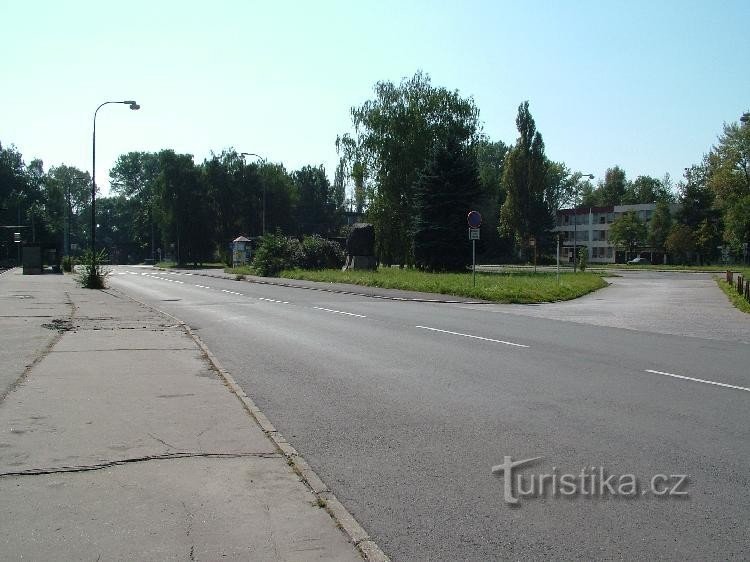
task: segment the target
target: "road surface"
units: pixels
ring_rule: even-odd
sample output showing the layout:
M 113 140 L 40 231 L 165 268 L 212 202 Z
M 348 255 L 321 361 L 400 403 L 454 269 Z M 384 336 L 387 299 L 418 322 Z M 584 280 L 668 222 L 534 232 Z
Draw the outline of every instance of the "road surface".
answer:
M 528 315 L 511 306 L 399 302 L 119 266 L 110 278 L 112 286 L 188 322 L 285 437 L 294 445 L 383 549 L 395 560 L 478 560 L 538 557 L 680 559 L 746 558 L 750 548 L 750 416 L 750 344 L 747 330 L 700 337 L 660 333 L 656 322 L 650 330 L 548 318 L 530 306 Z M 505 490 L 508 471 L 491 471 L 507 460 L 542 459 L 513 471 L 510 497 Z M 567 496 L 561 487 L 562 475 L 581 477 L 573 495 Z M 544 492 L 528 498 L 521 492 L 547 474 Z M 664 474 L 666 485 L 656 485 L 656 493 L 675 486 L 674 495 L 657 496 L 651 489 L 651 478 Z M 600 482 L 626 484 L 632 474 L 639 487 L 611 490 Z

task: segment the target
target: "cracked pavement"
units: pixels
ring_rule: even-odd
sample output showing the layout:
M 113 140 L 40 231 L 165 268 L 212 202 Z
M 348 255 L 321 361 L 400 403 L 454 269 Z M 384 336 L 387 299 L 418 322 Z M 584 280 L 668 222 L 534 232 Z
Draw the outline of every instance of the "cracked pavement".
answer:
M 0 551 L 10 559 L 165 559 L 362 560 L 355 548 L 292 469 L 283 456 L 214 371 L 200 349 L 179 324 L 115 292 L 79 290 L 70 276 L 21 276 L 19 272 L 9 272 L 0 277 L 0 298 L 13 304 L 9 316 L 24 322 L 14 335 L 12 322 L 2 333 L 4 357 L 16 352 L 24 359 L 7 363 L 3 383 L 7 391 L 0 401 L 0 519 Z

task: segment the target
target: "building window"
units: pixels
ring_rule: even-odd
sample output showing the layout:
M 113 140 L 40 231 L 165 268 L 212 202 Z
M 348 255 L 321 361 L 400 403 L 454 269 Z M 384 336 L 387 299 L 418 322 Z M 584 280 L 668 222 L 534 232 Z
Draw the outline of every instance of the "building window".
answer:
M 607 250 L 607 258 L 612 258 L 613 256 L 613 249 L 612 247 L 608 247 Z

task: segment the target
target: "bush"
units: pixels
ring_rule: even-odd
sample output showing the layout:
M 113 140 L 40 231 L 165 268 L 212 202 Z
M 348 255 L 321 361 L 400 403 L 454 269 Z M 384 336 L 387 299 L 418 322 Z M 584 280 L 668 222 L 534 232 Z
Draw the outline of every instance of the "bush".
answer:
M 301 246 L 302 251 L 301 262 L 296 266 L 306 269 L 337 269 L 342 267 L 345 261 L 345 255 L 343 250 L 337 242 L 325 239 L 317 235 L 304 237 Z
M 77 264 L 77 260 L 71 256 L 64 256 L 62 260 L 62 268 L 64 272 L 70 273 L 73 271 L 73 267 Z
M 279 231 L 275 234 L 267 234 L 263 236 L 253 258 L 251 266 L 260 276 L 274 276 L 284 269 L 291 269 L 299 266 L 302 260 L 302 249 L 298 240 L 283 236 Z
M 106 288 L 106 277 L 110 274 L 110 270 L 103 265 L 107 260 L 107 255 L 105 251 L 93 252 L 88 250 L 84 256 L 78 274 L 78 281 L 84 288 L 95 289 L 102 289 Z
M 581 272 L 585 272 L 588 264 L 588 248 L 584 246 L 579 248 L 579 261 L 578 265 Z
M 299 268 L 306 269 L 324 269 L 341 268 L 345 261 L 345 255 L 343 250 L 337 242 L 325 239 L 317 235 L 304 237 L 301 243 L 297 238 L 285 237 L 279 231 L 275 234 L 268 234 L 262 237 L 252 261 L 251 266 L 260 276 L 277 276 L 282 270 Z

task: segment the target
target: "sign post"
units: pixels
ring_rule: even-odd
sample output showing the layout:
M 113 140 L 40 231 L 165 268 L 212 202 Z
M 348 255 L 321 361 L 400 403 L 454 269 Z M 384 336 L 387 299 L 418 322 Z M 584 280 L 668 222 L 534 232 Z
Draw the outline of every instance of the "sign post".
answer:
M 476 255 L 475 248 L 476 240 L 480 239 L 480 228 L 482 220 L 481 214 L 477 211 L 470 211 L 467 217 L 467 221 L 469 228 L 469 238 L 472 242 L 472 271 L 473 287 L 476 287 Z

